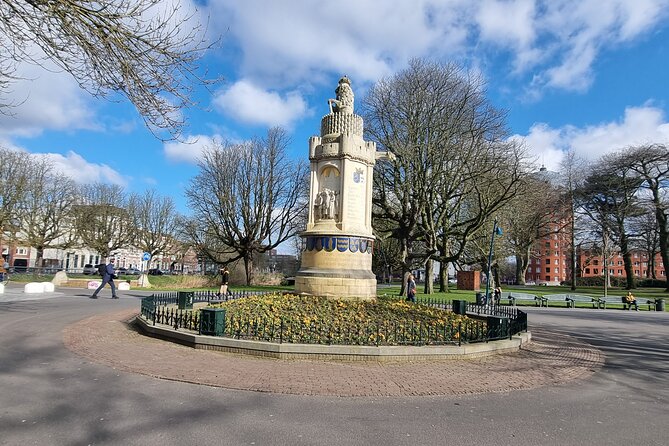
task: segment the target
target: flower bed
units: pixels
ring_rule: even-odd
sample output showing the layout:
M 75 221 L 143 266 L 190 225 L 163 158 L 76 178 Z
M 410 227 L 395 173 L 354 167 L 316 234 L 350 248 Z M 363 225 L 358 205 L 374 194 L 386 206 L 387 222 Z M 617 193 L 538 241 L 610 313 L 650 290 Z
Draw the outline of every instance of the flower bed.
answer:
M 314 297 L 306 297 L 287 294 L 273 294 L 261 296 L 254 296 L 218 304 L 213 307 L 226 308 L 225 327 L 225 336 L 275 342 L 366 345 L 436 345 L 484 340 L 486 332 L 486 324 L 445 310 L 388 298 L 380 298 L 375 302 L 364 301 L 336 300 Z

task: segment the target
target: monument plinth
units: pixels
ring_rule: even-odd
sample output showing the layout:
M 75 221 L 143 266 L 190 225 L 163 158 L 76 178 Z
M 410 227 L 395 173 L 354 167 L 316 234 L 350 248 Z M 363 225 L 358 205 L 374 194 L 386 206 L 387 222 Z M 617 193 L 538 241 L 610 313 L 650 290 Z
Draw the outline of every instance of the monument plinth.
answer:
M 321 136 L 312 136 L 309 141 L 310 177 L 310 204 L 307 228 L 301 235 L 303 242 L 301 267 L 296 276 L 296 291 L 301 294 L 342 298 L 374 299 L 376 295 L 376 279 L 371 269 L 374 238 L 371 225 L 372 187 L 373 168 L 377 159 L 376 144 L 363 140 L 363 118 L 353 113 L 354 97 L 348 77 L 342 77 L 336 90 L 336 99 L 329 99 L 330 112 L 321 119 Z

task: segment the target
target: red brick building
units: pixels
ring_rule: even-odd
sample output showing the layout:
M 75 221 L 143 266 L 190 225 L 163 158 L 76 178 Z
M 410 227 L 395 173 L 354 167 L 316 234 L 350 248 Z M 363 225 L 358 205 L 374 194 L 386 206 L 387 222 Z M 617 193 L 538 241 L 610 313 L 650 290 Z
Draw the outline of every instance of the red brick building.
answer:
M 558 285 L 562 282 L 570 280 L 571 276 L 570 257 L 570 238 L 564 224 L 555 224 L 548 228 L 553 233 L 546 235 L 541 241 L 536 242 L 529 260 L 529 265 L 526 274 L 526 282 L 533 282 L 537 284 Z
M 602 255 L 588 250 L 584 250 L 578 253 L 578 261 L 581 277 L 595 277 L 604 275 L 604 259 Z M 634 277 L 641 278 L 652 277 L 648 270 L 650 266 L 648 255 L 644 252 L 635 250 L 631 252 Z M 620 253 L 616 253 L 607 260 L 610 277 L 615 277 L 626 278 L 626 273 L 624 267 L 623 257 Z M 666 279 L 666 272 L 660 254 L 655 254 L 655 277 L 658 279 Z

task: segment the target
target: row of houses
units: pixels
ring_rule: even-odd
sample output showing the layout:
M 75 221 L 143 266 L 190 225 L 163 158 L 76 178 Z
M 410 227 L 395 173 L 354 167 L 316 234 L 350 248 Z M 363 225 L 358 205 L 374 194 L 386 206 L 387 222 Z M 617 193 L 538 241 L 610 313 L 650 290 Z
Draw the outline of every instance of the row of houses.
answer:
M 172 254 L 160 254 L 152 258 L 147 262 L 142 260 L 144 253 L 139 249 L 130 247 L 116 250 L 114 254 L 116 268 L 135 268 L 142 271 L 150 269 L 157 269 L 175 274 L 192 274 L 215 273 L 218 269 L 218 265 L 199 258 L 191 247 L 184 255 Z M 81 273 L 86 265 L 95 265 L 107 261 L 96 252 L 83 247 L 67 249 L 44 249 L 42 267 L 48 271 L 63 270 L 74 273 Z M 24 268 L 35 268 L 37 260 L 37 251 L 34 247 L 24 246 L 19 243 L 0 242 L 3 264 L 18 271 Z M 295 256 L 278 254 L 276 250 L 272 250 L 258 258 L 257 267 L 263 272 L 281 273 L 287 276 L 294 275 L 299 266 L 299 262 Z

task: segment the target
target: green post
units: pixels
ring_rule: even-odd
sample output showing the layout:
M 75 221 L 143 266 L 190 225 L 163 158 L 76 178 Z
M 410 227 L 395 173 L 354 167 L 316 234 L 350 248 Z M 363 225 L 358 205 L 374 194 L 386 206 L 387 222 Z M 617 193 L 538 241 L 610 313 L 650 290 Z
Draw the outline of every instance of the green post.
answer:
M 225 332 L 225 323 L 226 309 L 222 308 L 204 308 L 201 310 L 200 329 L 200 334 L 216 336 L 223 336 Z
M 185 309 L 193 309 L 194 292 L 190 292 L 178 291 L 178 308 L 182 310 Z
M 466 315 L 467 307 L 467 301 L 463 300 L 453 300 L 452 303 L 453 312 L 456 314 L 462 315 Z

